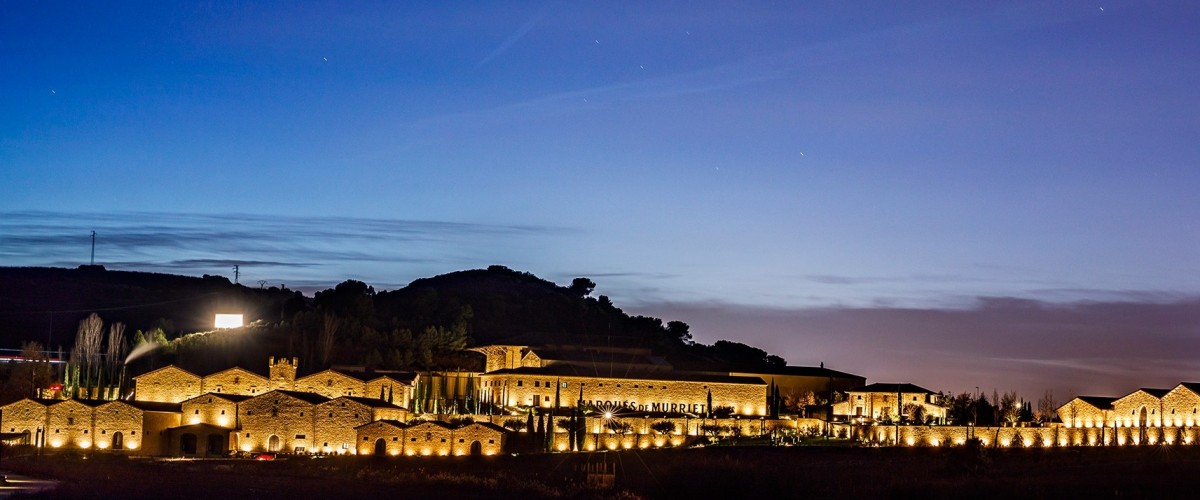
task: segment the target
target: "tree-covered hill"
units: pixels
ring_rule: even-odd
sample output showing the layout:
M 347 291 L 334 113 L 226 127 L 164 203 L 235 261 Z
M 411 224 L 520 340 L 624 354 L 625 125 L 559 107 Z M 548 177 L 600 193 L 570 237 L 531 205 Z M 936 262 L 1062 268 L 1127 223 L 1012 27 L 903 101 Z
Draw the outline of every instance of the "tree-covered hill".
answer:
M 738 369 L 747 370 L 783 365 L 783 360 L 754 347 L 726 340 L 709 346 L 692 343 L 687 323 L 626 314 L 605 296 L 592 297 L 594 282 L 581 277 L 564 286 L 501 265 L 419 279 L 398 290 L 378 292 L 365 283 L 350 280 L 308 298 L 287 289 L 255 289 L 233 284 L 223 277 L 191 277 L 97 269 L 0 268 L 0 342 L 5 347 L 17 348 L 22 341 L 35 340 L 69 352 L 79 320 L 96 311 L 106 323 L 124 322 L 130 331 L 146 330 L 144 337 L 170 343 L 155 356 L 153 363 L 175 362 L 200 373 L 219 368 L 230 360 L 243 360 L 249 352 L 301 357 L 303 372 L 315 371 L 337 363 L 384 369 L 482 369 L 482 358 L 461 348 L 492 343 L 580 345 L 647 348 L 678 368 L 708 370 Z M 268 322 L 252 336 L 181 334 L 210 330 L 214 311 L 241 310 L 250 318 Z M 165 325 L 163 334 L 151 335 L 150 330 Z
M 168 335 L 212 329 L 214 312 L 244 312 L 247 318 L 274 321 L 285 319 L 304 307 L 305 298 L 297 292 L 276 288 L 257 289 L 233 284 L 226 278 L 218 276 L 193 277 L 155 273 L 104 270 L 102 266 L 82 266 L 76 269 L 0 267 L 0 347 L 14 348 L 24 341 L 38 341 L 53 349 L 70 349 L 80 321 L 94 311 L 110 323 L 122 322 L 131 330 L 163 327 Z

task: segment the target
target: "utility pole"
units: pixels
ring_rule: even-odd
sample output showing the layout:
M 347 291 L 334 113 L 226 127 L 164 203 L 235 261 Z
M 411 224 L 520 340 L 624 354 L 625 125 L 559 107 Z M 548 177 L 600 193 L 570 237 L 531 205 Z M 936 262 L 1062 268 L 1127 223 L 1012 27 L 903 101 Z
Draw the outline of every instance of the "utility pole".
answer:
M 235 284 L 238 284 L 239 279 L 240 275 L 239 265 L 235 265 L 234 264 L 233 269 L 235 272 Z
M 96 233 L 93 229 L 91 232 L 91 254 L 90 265 L 94 266 L 95 246 Z

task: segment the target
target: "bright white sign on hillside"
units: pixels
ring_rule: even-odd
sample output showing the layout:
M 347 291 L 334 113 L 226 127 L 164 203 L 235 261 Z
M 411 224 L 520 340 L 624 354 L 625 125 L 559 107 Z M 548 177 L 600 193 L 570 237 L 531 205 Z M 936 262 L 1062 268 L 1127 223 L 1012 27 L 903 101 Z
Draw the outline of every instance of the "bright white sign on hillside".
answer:
M 239 328 L 244 326 L 243 314 L 223 314 L 219 313 L 215 315 L 214 324 L 216 329 L 222 329 Z

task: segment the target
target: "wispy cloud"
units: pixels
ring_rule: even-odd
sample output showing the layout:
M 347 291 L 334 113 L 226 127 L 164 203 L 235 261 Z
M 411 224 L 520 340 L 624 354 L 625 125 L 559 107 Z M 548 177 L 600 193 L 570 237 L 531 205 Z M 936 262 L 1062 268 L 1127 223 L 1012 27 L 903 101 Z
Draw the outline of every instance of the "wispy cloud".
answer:
M 476 64 L 475 69 L 478 69 L 488 64 L 497 57 L 506 52 L 514 45 L 528 34 L 541 20 L 545 15 L 541 14 L 532 18 L 526 22 L 487 55 L 481 61 Z
M 485 224 L 459 222 L 339 217 L 310 217 L 231 214 L 97 213 L 68 213 L 37 211 L 0 212 L 0 253 L 8 265 L 58 266 L 73 267 L 90 260 L 91 231 L 96 231 L 96 262 L 115 269 L 155 270 L 198 274 L 218 272 L 227 274 L 234 264 L 262 279 L 299 281 L 304 280 L 328 285 L 370 269 L 377 275 L 413 278 L 456 269 L 465 262 L 486 262 L 492 258 L 485 249 L 500 245 L 551 238 L 572 232 L 570 228 L 544 226 Z

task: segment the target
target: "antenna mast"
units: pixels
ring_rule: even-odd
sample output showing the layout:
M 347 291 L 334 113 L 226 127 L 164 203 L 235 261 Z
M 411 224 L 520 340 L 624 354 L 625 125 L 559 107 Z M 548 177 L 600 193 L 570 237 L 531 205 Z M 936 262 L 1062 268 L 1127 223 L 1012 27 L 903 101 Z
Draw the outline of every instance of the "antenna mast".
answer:
M 235 272 L 235 284 L 238 284 L 239 279 L 240 275 L 239 265 L 235 265 L 234 264 L 233 269 Z
M 93 229 L 91 232 L 91 254 L 90 265 L 94 266 L 95 246 L 96 233 Z

